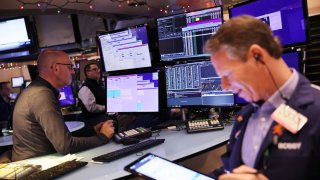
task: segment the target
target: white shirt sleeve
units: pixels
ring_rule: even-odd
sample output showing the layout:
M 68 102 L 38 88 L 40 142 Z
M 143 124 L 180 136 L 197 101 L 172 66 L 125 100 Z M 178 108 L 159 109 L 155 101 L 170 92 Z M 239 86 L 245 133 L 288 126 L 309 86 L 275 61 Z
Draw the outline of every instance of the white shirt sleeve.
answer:
M 104 112 L 105 110 L 105 106 L 103 105 L 96 104 L 96 100 L 93 93 L 91 91 L 87 86 L 84 86 L 79 90 L 78 95 L 79 99 L 81 100 L 87 110 L 92 113 L 99 112 Z

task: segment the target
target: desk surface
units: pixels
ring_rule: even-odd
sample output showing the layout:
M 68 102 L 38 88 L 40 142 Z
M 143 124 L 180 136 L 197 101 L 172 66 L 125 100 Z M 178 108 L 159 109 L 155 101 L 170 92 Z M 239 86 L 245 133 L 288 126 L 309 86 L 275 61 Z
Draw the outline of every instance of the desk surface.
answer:
M 191 134 L 187 134 L 185 130 L 177 131 L 162 131 L 158 134 L 153 132 L 153 136 L 157 136 L 158 139 L 164 138 L 165 142 L 162 144 L 149 149 L 143 151 L 143 154 L 150 152 L 158 155 L 165 158 L 173 161 L 178 160 L 196 153 L 213 147 L 228 140 L 232 127 L 233 126 L 228 126 L 223 130 Z M 83 157 L 82 161 L 87 161 L 90 163 L 81 169 L 66 175 L 61 178 L 64 179 L 114 179 L 124 177 L 130 175 L 129 173 L 123 170 L 124 166 L 128 164 L 138 158 L 139 153 L 130 155 L 124 158 L 113 161 L 109 163 L 99 164 L 90 162 L 92 158 L 125 147 L 122 145 L 111 142 L 107 144 L 96 148 L 81 152 L 76 154 L 79 157 Z M 48 156 L 54 156 L 61 157 L 61 155 L 56 154 Z

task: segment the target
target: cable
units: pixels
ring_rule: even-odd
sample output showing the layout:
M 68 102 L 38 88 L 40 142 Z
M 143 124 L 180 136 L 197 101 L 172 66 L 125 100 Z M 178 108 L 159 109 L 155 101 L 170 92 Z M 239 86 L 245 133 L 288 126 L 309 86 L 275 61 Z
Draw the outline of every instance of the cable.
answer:
M 279 86 L 277 85 L 273 76 L 269 68 L 263 61 L 260 62 L 263 62 L 263 63 L 267 69 L 270 76 L 272 80 L 272 81 L 280 95 L 280 97 L 284 100 L 285 100 L 286 103 L 288 103 L 289 99 L 283 95 L 281 91 L 280 90 Z

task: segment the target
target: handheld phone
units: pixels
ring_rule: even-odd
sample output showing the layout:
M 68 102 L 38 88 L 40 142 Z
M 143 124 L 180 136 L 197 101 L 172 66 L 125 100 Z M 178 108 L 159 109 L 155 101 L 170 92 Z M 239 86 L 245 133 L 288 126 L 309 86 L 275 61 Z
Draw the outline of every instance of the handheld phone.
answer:
M 125 170 L 143 178 L 147 179 L 164 180 L 170 180 L 170 179 L 174 180 L 178 179 L 189 180 L 211 180 L 213 179 L 205 175 L 195 171 L 179 165 L 172 162 L 156 155 L 149 153 L 148 153 L 128 165 L 124 167 Z

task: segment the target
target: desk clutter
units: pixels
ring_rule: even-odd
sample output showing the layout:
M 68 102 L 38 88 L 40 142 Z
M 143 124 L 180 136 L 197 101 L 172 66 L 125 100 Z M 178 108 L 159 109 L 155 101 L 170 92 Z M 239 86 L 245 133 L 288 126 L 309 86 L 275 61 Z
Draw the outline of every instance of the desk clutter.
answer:
M 74 155 L 68 155 L 59 158 L 55 157 L 50 157 L 46 159 L 36 160 L 31 160 L 24 162 L 16 162 L 10 163 L 0 164 L 0 179 L 22 179 L 26 180 L 30 179 L 34 180 L 41 179 L 51 179 L 56 178 L 67 173 L 80 168 L 88 164 L 87 162 L 77 161 L 78 158 Z

